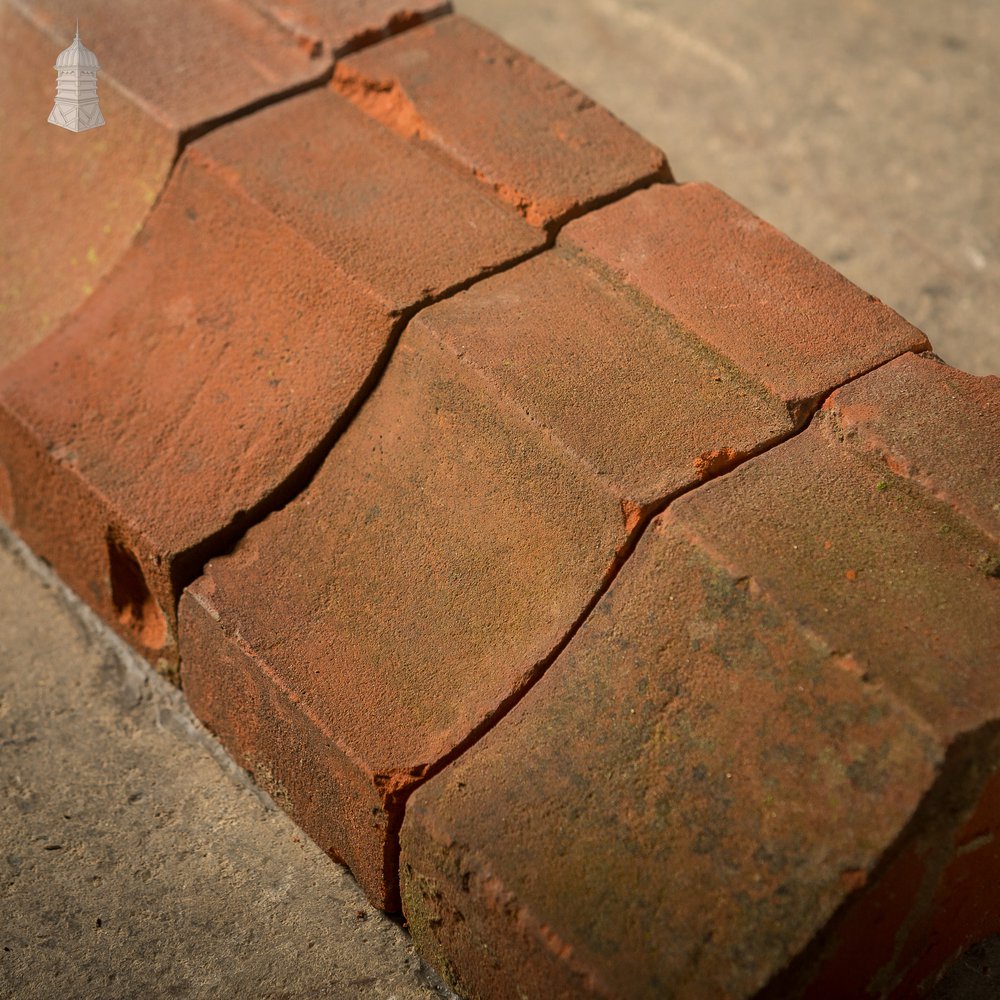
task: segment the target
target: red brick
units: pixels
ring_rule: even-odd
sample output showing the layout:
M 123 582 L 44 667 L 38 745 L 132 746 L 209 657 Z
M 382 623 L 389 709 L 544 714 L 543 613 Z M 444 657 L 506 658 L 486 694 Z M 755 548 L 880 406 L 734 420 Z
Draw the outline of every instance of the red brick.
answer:
M 423 311 L 410 323 L 376 392 L 337 443 L 316 478 L 294 502 L 250 531 L 232 554 L 213 560 L 182 602 L 183 683 L 193 708 L 232 752 L 283 798 L 317 843 L 349 863 L 373 901 L 395 906 L 397 832 L 408 793 L 485 727 L 537 673 L 597 594 L 656 497 L 688 488 L 706 475 L 704 455 L 722 446 L 749 450 L 792 429 L 785 409 L 674 329 L 662 315 L 572 254 L 553 250 Z M 299 747 L 324 746 L 319 768 Z
M 752 576 L 805 626 L 820 635 L 836 637 L 836 648 L 864 653 L 864 677 L 890 691 L 922 715 L 946 744 L 983 722 L 983 712 L 1000 708 L 1000 675 L 989 663 L 1000 651 L 1000 617 L 991 622 L 985 609 L 1000 598 L 1000 589 L 987 573 L 998 546 L 947 506 L 931 499 L 922 485 L 896 476 L 860 448 L 838 446 L 835 427 L 824 412 L 817 427 L 727 477 L 688 498 L 685 508 L 723 552 L 732 552 L 741 572 Z M 977 442 L 977 450 L 991 440 Z
M 563 451 L 532 432 L 524 416 L 499 408 L 470 373 L 418 323 L 406 332 L 381 383 L 336 446 L 313 483 L 293 503 L 248 533 L 231 556 L 214 559 L 181 601 L 184 689 L 193 708 L 262 784 L 290 803 L 292 814 L 322 847 L 347 861 L 370 897 L 385 906 L 395 904 L 395 838 L 401 802 L 423 773 L 489 720 L 503 702 L 532 676 L 582 610 L 625 536 L 615 500 Z M 297 748 L 322 745 L 319 756 Z
M 976 377 L 925 357 L 906 355 L 836 392 L 825 405 L 842 432 L 880 457 L 891 471 L 921 484 L 996 541 L 1000 541 L 1000 495 L 997 484 L 1000 437 L 1000 379 L 995 376 Z
M 928 349 L 927 339 L 890 309 L 707 183 L 652 187 L 567 226 L 564 239 L 603 259 L 614 272 L 642 291 L 680 323 L 788 403 L 795 414 L 806 413 L 828 390 L 903 352 Z
M 380 121 L 402 134 L 431 144 L 497 192 L 536 225 L 547 227 L 654 178 L 669 179 L 669 171 L 662 153 L 570 85 L 479 26 L 456 15 L 436 20 L 337 63 L 334 85 Z
M 667 515 L 656 523 L 579 633 L 524 701 L 481 742 L 413 795 L 403 827 L 401 868 L 404 913 L 419 949 L 460 992 L 478 998 L 630 998 L 751 996 L 810 939 L 869 870 L 929 786 L 938 760 L 920 722 L 838 664 L 839 654 L 716 559 Z
M 329 51 L 336 55 L 342 55 L 426 20 L 450 12 L 451 4 L 445 0 L 407 0 L 403 5 L 397 0 L 247 0 L 254 6 L 266 13 L 312 51 Z
M 11 524 L 85 599 L 152 658 L 168 668 L 176 662 L 175 611 L 180 588 L 195 576 L 209 551 L 223 547 L 260 514 L 261 505 L 286 499 L 331 440 L 351 405 L 363 395 L 406 307 L 534 248 L 541 237 L 513 212 L 374 123 L 330 91 L 315 91 L 258 113 L 194 143 L 136 245 L 81 312 L 0 376 L 0 465 L 6 466 Z M 269 171 L 260 150 L 276 146 Z
M 783 404 L 690 336 L 646 300 L 608 280 L 591 261 L 561 247 L 481 284 L 470 294 L 455 296 L 435 306 L 429 319 L 438 335 L 463 361 L 477 370 L 498 396 L 510 398 L 530 416 L 541 432 L 555 439 L 608 486 L 633 522 L 674 495 L 792 432 L 794 425 Z
M 311 59 L 286 32 L 246 5 L 219 0 L 191 4 L 183 0 L 159 0 L 154 4 L 111 4 L 90 0 L 12 0 L 0 6 L 0 98 L 5 151 L 0 163 L 0 365 L 20 355 L 50 331 L 62 317 L 83 302 L 124 253 L 164 185 L 183 136 L 248 106 L 323 78 L 331 62 Z M 77 135 L 46 123 L 55 94 L 54 58 L 71 42 L 77 16 L 83 40 L 100 59 L 99 94 L 106 126 Z
M 443 165 L 425 150 L 413 148 L 357 111 L 350 103 L 330 91 L 316 91 L 281 103 L 212 133 L 194 146 L 196 153 L 219 164 L 223 174 L 310 240 L 352 278 L 373 289 L 399 313 L 542 247 L 545 238 L 525 224 L 513 211 Z
M 843 434 L 834 401 L 804 433 L 676 501 L 654 524 L 579 633 L 520 704 L 476 745 L 413 795 L 402 831 L 403 905 L 418 945 L 459 987 L 478 997 L 550 996 L 657 997 L 670 988 L 687 996 L 750 997 L 768 985 L 767 997 L 902 996 L 969 941 L 1000 930 L 1000 905 L 977 887 L 999 884 L 996 774 L 1000 758 L 995 729 L 1000 713 L 1000 589 L 989 571 L 1000 555 L 996 543 L 940 499 L 934 478 L 997 448 L 996 433 L 958 435 L 951 425 L 997 403 L 996 380 L 976 380 L 919 358 L 898 362 L 834 395 L 897 444 L 920 422 L 927 481 L 895 475 L 871 447 L 865 432 Z M 935 384 L 956 390 L 948 409 L 915 417 L 894 408 Z M 978 852 L 974 868 L 962 862 L 971 845 Z

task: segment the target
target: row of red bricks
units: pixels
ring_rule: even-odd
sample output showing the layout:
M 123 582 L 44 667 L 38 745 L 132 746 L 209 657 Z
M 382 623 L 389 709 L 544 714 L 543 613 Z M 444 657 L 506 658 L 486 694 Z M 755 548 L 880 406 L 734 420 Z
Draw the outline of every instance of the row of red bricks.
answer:
M 275 5 L 199 5 L 255 53 L 225 71 L 238 93 L 209 92 L 217 66 L 172 97 L 186 106 L 157 114 L 115 54 L 130 35 L 110 25 L 98 51 L 124 109 L 166 137 L 149 183 L 156 208 L 122 204 L 95 291 L 41 282 L 39 267 L 61 263 L 79 235 L 71 189 L 42 199 L 58 239 L 27 229 L 20 304 L 4 313 L 9 364 L 0 373 L 0 513 L 120 633 L 183 685 L 196 712 L 327 852 L 346 861 L 376 904 L 404 910 L 421 950 L 461 989 L 477 997 L 856 995 L 909 995 L 963 945 L 1000 927 L 1000 778 L 1000 546 L 995 457 L 1000 443 L 1000 386 L 940 365 L 918 330 L 710 186 L 671 184 L 664 156 L 570 87 L 471 23 L 450 15 L 411 27 L 437 6 L 350 5 L 363 19 L 313 0 L 314 28 Z M 54 6 L 18 2 L 2 14 L 24 34 L 16 59 L 41 59 Z M 127 156 L 92 191 L 120 193 L 137 174 Z M 149 49 L 142 82 L 158 80 L 179 39 Z M 95 177 L 125 148 L 90 139 Z M 328 54 L 405 29 L 330 66 Z M 198 137 L 209 124 L 284 97 Z M 60 147 L 66 179 L 78 167 Z
M 334 57 L 448 10 L 450 4 L 438 0 L 259 0 L 169 0 L 128 4 L 107 0 L 5 0 L 0 5 L 0 87 L 4 153 L 0 158 L 0 259 L 5 277 L 0 292 L 0 365 L 14 358 L 54 329 L 64 315 L 82 303 L 131 244 L 164 186 L 179 152 L 191 138 L 236 115 L 323 82 L 331 75 Z M 82 138 L 45 125 L 55 92 L 54 56 L 70 42 L 78 19 L 84 40 L 101 62 L 99 98 L 108 126 Z

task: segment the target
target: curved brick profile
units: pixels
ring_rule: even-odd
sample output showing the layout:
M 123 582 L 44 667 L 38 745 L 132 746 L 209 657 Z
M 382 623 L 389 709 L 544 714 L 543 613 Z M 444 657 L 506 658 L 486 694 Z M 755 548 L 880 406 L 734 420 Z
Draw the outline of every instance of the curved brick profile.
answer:
M 209 554 L 240 533 L 267 502 L 280 503 L 326 448 L 370 383 L 407 309 L 538 248 L 543 238 L 510 209 L 373 122 L 336 94 L 317 90 L 266 109 L 193 143 L 136 245 L 84 309 L 0 376 L 0 456 L 12 485 L 13 525 L 95 609 L 169 672 L 177 660 L 175 617 L 178 594 Z
M 410 321 L 380 385 L 331 452 L 314 481 L 290 505 L 249 532 L 231 555 L 213 560 L 182 601 L 183 684 L 195 710 L 241 761 L 282 797 L 315 840 L 347 862 L 377 904 L 395 907 L 397 832 L 409 792 L 485 730 L 541 672 L 618 567 L 650 515 L 670 499 L 791 433 L 800 425 L 784 400 L 707 345 L 700 326 L 686 327 L 612 273 L 609 259 L 580 251 L 572 224 L 557 248 L 431 306 Z M 712 188 L 669 186 L 625 198 L 646 198 L 656 272 L 684 271 L 684 253 L 654 235 L 690 217 L 690 203 L 719 205 L 719 242 L 726 243 L 725 226 L 741 231 L 754 218 Z M 830 270 L 781 236 L 792 268 L 775 284 L 750 238 L 714 274 L 718 295 L 733 294 L 749 280 L 784 304 L 818 284 Z M 925 343 L 922 334 L 842 280 L 828 302 L 831 328 L 842 314 L 844 342 L 858 335 L 856 323 L 872 314 L 886 327 L 882 360 Z M 782 342 L 796 323 L 768 323 L 765 316 L 753 329 L 757 343 Z M 301 746 L 324 746 L 320 769 Z M 832 367 L 826 391 L 846 376 Z M 811 354 L 803 349 L 799 366 L 808 371 Z M 655 208 L 660 202 L 676 207 L 673 216 Z
M 164 186 L 175 159 L 187 139 L 232 116 L 324 80 L 332 69 L 329 47 L 352 49 L 447 8 L 446 4 L 399 4 L 389 0 L 315 5 L 315 14 L 302 13 L 306 20 L 324 19 L 328 48 L 307 43 L 296 32 L 260 9 L 280 6 L 241 0 L 159 0 L 155 3 L 122 3 L 111 0 L 4 0 L 0 5 L 0 124 L 5 139 L 0 168 L 0 365 L 13 360 L 50 332 L 65 315 L 81 304 L 126 251 Z M 78 17 L 88 44 L 99 56 L 101 101 L 107 125 L 103 131 L 77 135 L 49 126 L 38 108 L 51 103 L 55 93 L 54 57 L 69 43 Z
M 938 362 L 921 332 L 708 183 L 673 184 L 664 155 L 557 77 L 435 0 L 165 0 L 159 5 L 0 1 L 2 93 L 37 90 L 4 106 L 0 250 L 7 261 L 0 310 L 0 513 L 108 622 L 183 687 L 196 713 L 325 851 L 347 863 L 377 906 L 403 909 L 421 952 L 470 998 L 906 998 L 921 994 L 960 949 L 1000 928 L 1000 580 L 1000 379 L 969 377 Z M 77 13 L 101 64 L 106 129 L 75 137 L 43 123 L 55 80 L 49 64 Z M 27 190 L 46 162 L 47 189 Z
M 516 207 L 531 224 L 550 228 L 636 185 L 671 178 L 664 154 L 617 121 L 610 113 L 546 69 L 478 25 L 458 16 L 442 18 L 336 63 L 333 85 L 367 112 L 406 137 L 428 143 Z
M 478 745 L 413 795 L 402 831 L 403 910 L 425 953 L 470 997 L 717 997 L 908 997 L 963 947 L 1000 929 L 1000 854 L 996 848 L 1000 754 L 1000 601 L 996 482 L 987 454 L 1000 447 L 1000 380 L 967 377 L 934 361 L 910 356 L 894 362 L 836 392 L 805 432 L 672 504 L 656 521 L 593 614 L 535 688 Z M 968 518 L 993 494 L 983 528 Z

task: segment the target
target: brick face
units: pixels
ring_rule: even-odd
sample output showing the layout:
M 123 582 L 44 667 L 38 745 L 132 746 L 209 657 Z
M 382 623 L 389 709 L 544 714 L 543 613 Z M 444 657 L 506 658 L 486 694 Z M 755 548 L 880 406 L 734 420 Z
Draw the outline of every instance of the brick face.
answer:
M 46 117 L 55 95 L 54 59 L 72 36 L 51 37 L 10 3 L 0 4 L 0 99 L 4 107 L 4 149 L 0 161 L 0 366 L 16 359 L 51 331 L 62 317 L 83 302 L 127 248 L 165 182 L 176 151 L 178 138 L 111 84 L 106 70 L 99 79 L 101 107 L 110 126 L 75 135 L 47 123 Z M 109 127 L 121 132 L 113 144 L 103 137 Z
M 373 116 L 405 136 L 428 143 L 493 190 L 537 226 L 551 226 L 637 184 L 670 177 L 664 155 L 580 92 L 478 25 L 454 15 L 433 22 L 337 63 L 333 85 Z
M 640 289 L 681 324 L 784 400 L 795 414 L 805 414 L 833 386 L 854 378 L 898 353 L 929 349 L 927 338 L 893 311 L 709 184 L 652 187 L 567 226 L 563 238 L 600 257 L 625 281 Z
M 664 155 L 559 78 L 439 2 L 223 0 L 69 7 L 61 0 L 15 0 L 0 6 L 0 87 L 11 154 L 0 159 L 0 514 L 116 629 L 183 687 L 195 712 L 326 852 L 348 864 L 375 904 L 404 911 L 420 951 L 470 998 L 817 997 L 918 995 L 956 952 L 1000 928 L 1000 741 L 1000 495 L 1000 379 L 969 377 L 938 362 L 920 331 L 709 184 L 672 184 Z M 75 136 L 44 124 L 60 37 L 78 12 L 84 37 L 101 59 L 105 128 Z
M 95 608 L 170 670 L 178 659 L 174 625 L 180 588 L 194 576 L 207 555 L 240 533 L 264 503 L 276 503 L 327 446 L 351 406 L 362 397 L 399 328 L 401 314 L 418 302 L 536 249 L 542 238 L 512 211 L 365 117 L 337 95 L 319 91 L 277 105 L 194 143 L 132 251 L 85 309 L 0 377 L 0 458 L 12 482 L 15 526 Z M 120 536 L 127 558 L 138 563 L 141 600 L 167 627 L 149 631 L 127 602 L 115 601 L 108 532 Z M 73 482 L 73 489 L 38 495 L 33 486 L 40 476 Z M 278 142 L 280 154 L 263 158 L 269 142 Z
M 60 319 L 83 303 L 127 249 L 160 194 L 183 142 L 220 121 L 301 88 L 318 85 L 332 71 L 331 49 L 355 48 L 447 9 L 447 4 L 395 4 L 388 0 L 331 4 L 318 0 L 311 9 L 246 0 L 157 0 L 156 4 L 55 0 L 10 0 L 0 7 L 0 101 L 4 106 L 4 151 L 0 166 L 0 365 L 13 360 L 54 329 Z M 78 17 L 84 41 L 100 59 L 99 96 L 107 126 L 75 136 L 45 122 L 55 93 L 54 60 L 69 42 Z M 327 45 L 314 46 L 294 25 L 314 26 Z M 295 24 L 283 23 L 277 9 Z
M 723 565 L 668 514 L 653 527 L 578 635 L 523 702 L 470 752 L 414 795 L 403 828 L 402 878 L 404 911 L 419 945 L 446 956 L 457 990 L 473 997 L 563 996 L 662 997 L 670 989 L 689 996 L 752 996 L 815 932 L 877 860 L 877 847 L 891 839 L 932 781 L 938 753 L 916 718 L 842 667 L 833 648 L 809 634 L 751 582 Z
M 601 603 L 539 683 L 477 746 L 414 795 L 402 831 L 403 904 L 416 936 L 473 996 L 514 996 L 522 983 L 540 995 L 659 996 L 665 983 L 690 985 L 691 996 L 753 996 L 778 976 L 766 996 L 914 995 L 913 990 L 960 948 L 1000 929 L 1000 906 L 977 888 L 1000 879 L 991 835 L 996 819 L 998 748 L 993 730 L 1000 708 L 994 665 L 1000 652 L 1000 594 L 993 573 L 997 543 L 939 496 L 976 497 L 982 487 L 979 436 L 998 402 L 996 380 L 961 375 L 932 360 L 903 358 L 837 392 L 805 432 L 676 501 L 655 521 Z M 898 450 L 926 456 L 921 477 L 891 471 L 871 445 L 873 427 L 883 427 Z M 941 418 L 893 409 L 899 398 L 949 396 Z M 783 975 L 788 956 L 803 956 Z
M 781 401 L 681 330 L 670 317 L 602 273 L 602 263 L 562 247 L 480 285 L 473 292 L 453 297 L 426 314 L 426 321 L 464 362 L 474 368 L 496 393 L 519 406 L 542 432 L 552 437 L 595 474 L 635 517 L 773 440 L 792 432 L 794 426 Z
M 843 387 L 824 406 L 838 430 L 858 447 L 879 458 L 889 470 L 925 488 L 994 541 L 1000 541 L 1000 500 L 997 483 L 997 461 L 993 443 L 1000 440 L 1000 380 L 995 376 L 975 377 L 925 357 L 906 355 L 883 367 L 863 381 Z
M 183 665 L 184 683 L 196 712 L 215 730 L 235 733 L 230 745 L 240 759 L 256 759 L 271 771 L 296 775 L 283 781 L 301 810 L 309 787 L 301 758 L 289 757 L 286 741 L 246 735 L 243 720 L 256 714 L 237 698 L 220 695 L 230 681 L 215 665 L 235 644 L 252 664 L 265 702 L 279 693 L 309 714 L 300 724 L 337 748 L 363 795 L 347 790 L 315 807 L 309 834 L 349 860 L 368 894 L 381 905 L 394 906 L 395 865 L 392 857 L 403 797 L 427 770 L 447 757 L 529 680 L 585 607 L 626 535 L 620 510 L 612 496 L 558 448 L 532 433 L 523 417 L 499 409 L 474 376 L 424 330 L 409 329 L 381 383 L 308 489 L 292 504 L 249 533 L 232 556 L 213 560 L 182 606 L 182 637 L 195 630 L 202 636 L 198 651 L 188 649 Z M 359 826 L 375 809 L 379 822 Z
M 175 603 L 185 564 L 203 544 L 251 511 L 303 463 L 351 402 L 387 343 L 394 323 L 386 304 L 350 284 L 306 241 L 188 159 L 136 247 L 82 313 L 0 376 L 0 457 L 12 482 L 13 524 L 85 599 L 156 660 L 176 663 Z M 166 631 L 150 632 L 112 592 L 122 563 L 112 560 L 111 534 L 139 566 L 151 613 L 170 623 Z M 288 303 L 299 303 L 292 323 Z

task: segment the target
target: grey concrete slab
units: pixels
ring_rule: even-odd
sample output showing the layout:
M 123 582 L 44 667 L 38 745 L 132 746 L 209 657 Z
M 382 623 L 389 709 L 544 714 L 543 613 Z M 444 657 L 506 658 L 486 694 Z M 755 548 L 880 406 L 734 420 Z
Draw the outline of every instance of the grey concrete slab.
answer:
M 241 772 L 191 716 L 179 695 L 109 633 L 0 528 L 0 997 L 22 1000 L 146 998 L 310 998 L 413 1000 L 453 997 L 420 963 L 403 928 L 370 907 L 347 871 L 323 855 Z
M 678 179 L 709 179 L 922 327 L 943 359 L 972 373 L 1000 373 L 1000 4 L 993 0 L 840 0 L 525 0 L 456 0 L 456 6 L 556 70 L 666 150 Z

